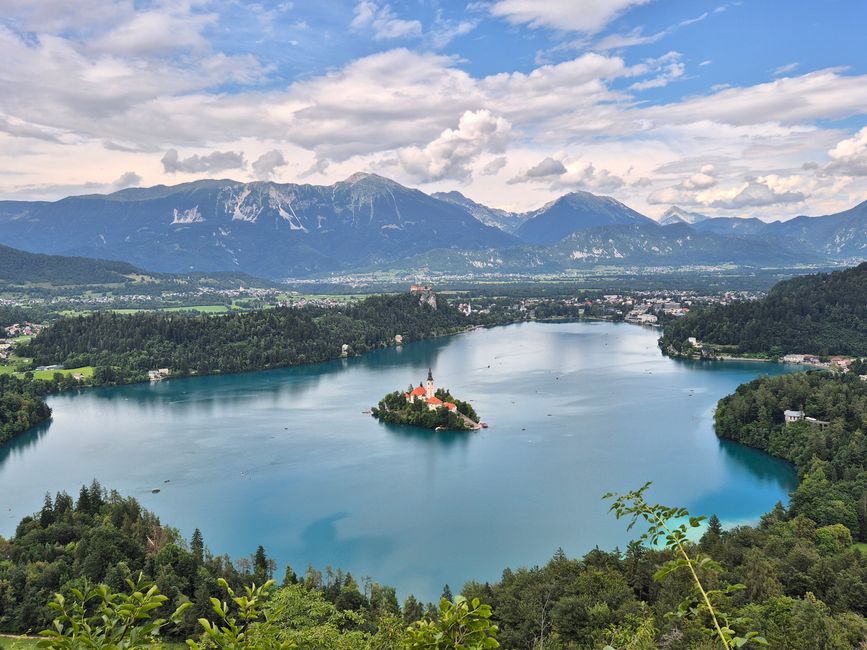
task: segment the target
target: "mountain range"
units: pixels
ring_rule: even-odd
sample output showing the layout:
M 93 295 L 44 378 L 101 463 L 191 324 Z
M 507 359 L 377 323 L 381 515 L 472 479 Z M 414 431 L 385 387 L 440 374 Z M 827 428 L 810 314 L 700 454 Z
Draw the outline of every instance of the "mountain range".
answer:
M 107 195 L 72 196 L 55 202 L 0 201 L 0 243 L 33 252 L 124 261 L 152 271 L 172 273 L 238 271 L 269 278 L 299 277 L 364 269 L 439 270 L 452 273 L 547 272 L 604 265 L 655 266 L 721 265 L 776 266 L 859 261 L 867 255 L 867 202 L 839 214 L 771 222 L 742 218 L 712 218 L 672 206 L 659 223 L 614 199 L 585 192 L 571 192 L 531 212 L 515 213 L 482 205 L 455 191 L 429 195 L 377 175 L 360 173 L 329 186 L 207 179 L 178 185 L 127 189 Z

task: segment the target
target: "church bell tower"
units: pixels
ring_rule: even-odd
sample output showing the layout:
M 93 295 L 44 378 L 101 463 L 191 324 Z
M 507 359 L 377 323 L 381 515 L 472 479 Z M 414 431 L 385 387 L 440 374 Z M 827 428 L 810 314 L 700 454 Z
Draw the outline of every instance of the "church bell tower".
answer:
M 434 382 L 431 369 L 429 368 L 428 376 L 425 387 L 426 389 L 426 397 L 429 398 L 434 397 L 435 389 Z

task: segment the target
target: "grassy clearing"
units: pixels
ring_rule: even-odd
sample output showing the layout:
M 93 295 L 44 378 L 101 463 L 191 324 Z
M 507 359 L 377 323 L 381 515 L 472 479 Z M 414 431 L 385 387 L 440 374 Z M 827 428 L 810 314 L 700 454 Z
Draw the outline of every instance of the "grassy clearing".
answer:
M 224 313 L 229 311 L 228 307 L 224 305 L 196 305 L 192 306 L 167 307 L 150 309 L 142 308 L 116 309 L 111 311 L 120 314 L 133 314 L 143 312 L 155 311 L 170 312 L 185 312 L 194 311 L 202 313 Z
M 77 373 L 81 373 L 85 379 L 91 378 L 94 373 L 94 366 L 86 366 L 78 368 L 57 370 L 33 371 L 33 375 L 34 379 L 41 379 L 48 380 L 53 379 L 54 373 L 59 373 L 67 376 Z
M 855 542 L 852 547 L 860 551 L 865 554 L 867 554 L 867 543 L 863 542 Z

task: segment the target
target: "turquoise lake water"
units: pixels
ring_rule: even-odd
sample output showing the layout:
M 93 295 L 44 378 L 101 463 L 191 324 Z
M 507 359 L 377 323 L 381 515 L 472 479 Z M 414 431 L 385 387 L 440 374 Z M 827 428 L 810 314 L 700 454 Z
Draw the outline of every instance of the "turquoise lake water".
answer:
M 609 491 L 626 491 L 653 480 L 651 500 L 688 507 L 694 514 L 716 514 L 728 525 L 754 521 L 796 486 L 796 476 L 788 464 L 714 437 L 712 419 L 716 401 L 753 377 L 787 371 L 782 365 L 745 362 L 688 362 L 663 358 L 656 344 L 657 330 L 612 323 L 528 323 L 477 331 L 314 366 L 230 376 L 184 379 L 52 396 L 53 420 L 0 449 L 0 534 L 10 536 L 20 518 L 39 509 L 46 491 L 66 490 L 73 496 L 96 476 L 104 485 L 136 498 L 187 537 L 199 526 L 211 551 L 246 557 L 261 543 L 282 568 L 288 562 L 301 574 L 310 562 L 321 569 L 327 564 L 398 587 L 401 599 L 411 592 L 425 599 L 437 598 L 445 582 L 456 591 L 466 579 L 495 580 L 505 568 L 545 563 L 559 546 L 575 556 L 594 548 L 624 548 L 631 536 L 608 512 L 600 496 Z M 383 424 L 362 413 L 387 393 L 424 379 L 430 366 L 438 383 L 471 402 L 490 428 L 476 433 L 441 433 Z

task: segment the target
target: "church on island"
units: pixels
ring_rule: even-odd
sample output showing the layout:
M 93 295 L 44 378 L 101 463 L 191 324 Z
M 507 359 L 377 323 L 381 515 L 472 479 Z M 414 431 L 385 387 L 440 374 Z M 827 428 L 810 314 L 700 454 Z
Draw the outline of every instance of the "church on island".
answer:
M 404 396 L 409 403 L 414 403 L 417 401 L 421 401 L 427 404 L 429 410 L 435 410 L 443 405 L 451 412 L 457 412 L 457 406 L 451 402 L 444 402 L 435 395 L 436 389 L 431 369 L 429 368 L 428 376 L 426 382 L 420 384 L 411 391 L 404 394 Z
M 414 387 L 412 385 L 406 390 L 397 390 L 386 395 L 369 412 L 375 418 L 388 423 L 414 426 L 443 431 L 470 431 L 486 428 L 485 424 L 481 423 L 472 405 L 453 396 L 446 387 L 436 387 L 431 369 L 428 369 L 427 380 Z

